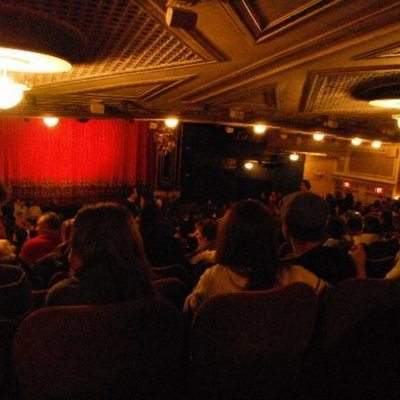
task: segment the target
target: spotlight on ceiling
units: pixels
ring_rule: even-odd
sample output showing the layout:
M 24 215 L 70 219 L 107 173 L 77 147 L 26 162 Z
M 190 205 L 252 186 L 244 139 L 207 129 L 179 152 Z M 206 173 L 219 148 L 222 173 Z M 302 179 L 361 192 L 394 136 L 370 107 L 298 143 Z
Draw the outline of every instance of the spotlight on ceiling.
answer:
M 166 118 L 164 122 L 167 127 L 172 129 L 176 128 L 179 122 L 179 120 L 177 118 L 173 117 L 168 117 L 170 118 Z
M 57 117 L 44 117 L 43 120 L 44 124 L 49 127 L 55 127 L 59 122 L 59 118 Z
M 325 135 L 323 133 L 317 132 L 315 134 L 314 132 L 313 139 L 316 141 L 322 141 L 324 139 Z
M 354 137 L 351 141 L 352 145 L 357 146 L 361 145 L 362 141 L 363 140 L 357 137 Z
M 378 149 L 382 146 L 382 142 L 377 140 L 374 140 L 371 144 L 371 145 L 374 149 Z
M 266 132 L 267 128 L 268 127 L 264 124 L 255 124 L 253 130 L 254 128 L 254 133 L 259 134 L 264 134 Z

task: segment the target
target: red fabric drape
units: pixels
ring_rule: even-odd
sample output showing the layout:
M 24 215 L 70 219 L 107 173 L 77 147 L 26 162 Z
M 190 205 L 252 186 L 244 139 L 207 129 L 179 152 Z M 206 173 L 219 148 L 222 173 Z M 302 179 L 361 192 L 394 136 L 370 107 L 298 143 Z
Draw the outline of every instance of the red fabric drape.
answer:
M 72 119 L 61 119 L 58 126 L 51 128 L 46 127 L 41 119 L 33 119 L 26 121 L 21 119 L 1 118 L 0 123 L 0 181 L 9 182 L 30 181 L 35 183 L 50 182 L 59 183 L 68 182 L 73 183 L 85 181 L 95 182 L 99 181 L 113 183 L 134 183 L 138 181 L 148 181 L 149 173 L 148 157 L 150 142 L 150 137 L 147 123 L 133 123 L 123 120 L 91 120 L 86 123 L 81 123 Z

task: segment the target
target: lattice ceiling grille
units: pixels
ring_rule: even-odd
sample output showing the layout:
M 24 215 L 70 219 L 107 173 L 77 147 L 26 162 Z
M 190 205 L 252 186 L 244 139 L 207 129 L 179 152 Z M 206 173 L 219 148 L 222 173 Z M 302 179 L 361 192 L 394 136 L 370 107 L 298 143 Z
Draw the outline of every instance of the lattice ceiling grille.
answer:
M 73 79 L 79 79 L 117 73 L 140 71 L 156 68 L 187 65 L 206 61 L 175 36 L 145 10 L 138 5 L 128 0 L 109 0 L 105 1 L 95 0 L 80 1 L 74 0 L 65 1 L 57 0 L 23 0 L 17 3 L 13 1 L 5 0 L 0 6 L 9 5 L 17 10 L 25 9 L 38 15 L 49 16 L 53 19 L 79 32 L 83 43 L 82 62 L 74 65 L 72 71 L 62 74 L 29 76 L 25 75 L 21 78 L 29 80 L 33 79 L 32 85 L 36 86 Z

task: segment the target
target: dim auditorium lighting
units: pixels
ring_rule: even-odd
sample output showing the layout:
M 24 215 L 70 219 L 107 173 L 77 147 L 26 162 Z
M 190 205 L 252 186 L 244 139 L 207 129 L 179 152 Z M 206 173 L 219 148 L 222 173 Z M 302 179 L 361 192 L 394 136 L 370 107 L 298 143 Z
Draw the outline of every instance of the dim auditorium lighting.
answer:
M 384 189 L 381 187 L 375 187 L 374 190 L 375 193 L 378 194 L 382 194 L 384 193 Z
M 248 170 L 252 170 L 254 166 L 255 165 L 251 162 L 246 162 L 244 165 L 244 167 Z
M 25 90 L 29 90 L 28 86 L 23 84 L 14 82 L 11 78 L 7 76 L 5 70 L 0 78 L 0 109 L 9 109 L 15 106 L 21 102 Z
M 352 187 L 351 186 L 351 183 L 349 182 L 344 182 L 343 185 L 343 187 L 348 188 Z
M 174 128 L 178 125 L 179 121 L 177 118 L 168 118 L 166 119 L 165 120 L 165 125 L 169 128 L 173 129 Z
M 254 133 L 259 134 L 264 134 L 266 132 L 267 128 L 268 127 L 264 124 L 255 124 L 253 130 L 254 128 Z
M 382 142 L 377 140 L 376 140 L 372 142 L 371 145 L 374 149 L 378 149 L 382 146 Z
M 322 141 L 324 139 L 325 135 L 322 133 L 318 132 L 313 135 L 313 139 L 317 141 Z
M 357 137 L 354 137 L 351 141 L 352 145 L 357 146 L 361 145 L 362 141 L 363 140 Z
M 292 153 L 291 155 L 290 153 L 289 159 L 292 161 L 297 161 L 299 159 L 299 155 L 296 153 Z
M 59 122 L 59 118 L 55 117 L 44 117 L 43 120 L 44 124 L 49 127 L 55 127 Z

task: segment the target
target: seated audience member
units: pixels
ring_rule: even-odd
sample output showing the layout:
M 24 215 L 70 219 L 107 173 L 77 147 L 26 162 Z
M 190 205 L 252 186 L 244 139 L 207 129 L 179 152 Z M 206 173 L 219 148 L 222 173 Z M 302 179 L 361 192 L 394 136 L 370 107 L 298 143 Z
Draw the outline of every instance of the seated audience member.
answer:
M 70 278 L 63 280 L 50 288 L 46 301 L 47 305 L 106 304 L 128 301 L 155 295 L 150 276 L 150 268 L 145 256 L 142 239 L 134 219 L 126 207 L 115 203 L 99 203 L 83 207 L 77 214 L 73 223 L 70 246 Z
M 325 238 L 325 229 L 329 214 L 329 207 L 326 201 L 315 193 L 309 192 L 296 192 L 284 198 L 281 213 L 282 232 L 289 241 L 293 250 L 294 257 L 285 261 L 287 262 L 300 265 L 331 284 L 335 284 L 344 279 L 357 276 L 364 277 L 365 271 L 362 259 L 365 255 L 359 247 L 349 250 L 350 255 L 346 252 L 342 251 L 338 248 L 323 246 L 323 242 Z
M 214 262 L 215 258 L 215 242 L 217 234 L 217 223 L 214 219 L 210 218 L 206 218 L 201 220 L 196 223 L 194 235 L 197 240 L 198 245 L 196 249 L 190 254 L 189 259 L 190 264 L 194 265 L 198 264 Z
M 326 286 L 325 282 L 306 269 L 298 265 L 280 266 L 276 253 L 276 240 L 278 232 L 276 221 L 268 212 L 265 206 L 254 200 L 245 200 L 237 203 L 225 213 L 220 225 L 217 236 L 216 265 L 206 270 L 189 296 L 185 299 L 184 312 L 190 315 L 207 299 L 218 294 L 237 292 L 248 290 L 262 290 L 287 285 L 293 282 L 304 282 L 312 286 L 319 295 Z
M 60 232 L 61 224 L 61 220 L 59 216 L 53 212 L 49 212 L 42 215 L 37 222 L 37 228 L 38 236 L 35 237 L 26 241 L 22 246 L 20 254 L 20 259 L 26 264 L 30 266 L 31 265 L 40 258 L 52 252 L 62 241 Z
M 311 184 L 309 180 L 305 179 L 303 179 L 302 181 L 301 179 L 300 187 L 300 191 L 308 192 L 311 191 Z
M 361 243 L 366 244 L 370 244 L 374 242 L 382 240 L 382 228 L 381 223 L 378 217 L 371 214 L 364 216 L 363 221 L 363 225 L 361 234 L 354 236 L 354 243 L 356 244 Z
M 161 217 L 158 207 L 153 203 L 149 203 L 144 207 L 140 217 L 140 229 L 143 239 L 146 255 L 151 265 L 156 267 L 177 264 L 183 265 L 187 264 L 186 258 L 183 246 L 178 238 L 174 237 L 173 226 Z
M 16 255 L 15 250 L 16 252 L 16 246 L 13 245 L 9 240 L 5 239 L 0 239 L 0 264 L 15 264 L 16 262 Z

